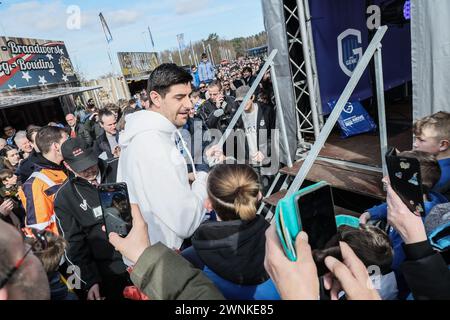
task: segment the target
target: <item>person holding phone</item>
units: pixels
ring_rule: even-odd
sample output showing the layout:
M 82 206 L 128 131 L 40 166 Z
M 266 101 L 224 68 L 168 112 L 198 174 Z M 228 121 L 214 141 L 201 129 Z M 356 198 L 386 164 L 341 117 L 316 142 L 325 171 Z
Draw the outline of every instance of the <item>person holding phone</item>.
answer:
M 439 180 L 441 175 L 441 171 L 435 156 L 428 153 L 417 151 L 409 151 L 397 154 L 400 157 L 411 158 L 415 158 L 419 160 L 422 180 L 422 184 L 424 188 L 424 202 L 425 208 L 423 216 L 424 217 L 432 210 L 434 206 L 447 202 L 447 199 L 442 195 L 435 192 L 431 191 Z M 388 232 L 390 238 L 394 249 L 394 259 L 392 267 L 393 271 L 398 271 L 400 264 L 404 261 L 405 257 L 404 252 L 402 247 L 403 241 L 399 233 L 391 228 Z M 386 202 L 382 204 L 370 209 L 360 217 L 360 222 L 364 224 L 371 220 L 387 219 L 388 215 L 388 206 Z M 386 184 L 388 179 L 384 177 L 384 184 Z M 421 214 L 417 212 L 414 213 L 420 216 Z
M 66 141 L 61 147 L 65 166 L 73 174 L 60 189 L 55 199 L 55 212 L 59 231 L 69 244 L 65 255 L 68 263 L 79 267 L 82 289 L 80 294 L 83 299 L 85 294 L 88 300 L 115 299 L 123 299 L 123 290 L 129 283 L 129 277 L 121 256 L 109 243 L 106 234 L 102 231 L 103 220 L 102 211 L 97 191 L 97 186 L 103 183 L 115 183 L 116 170 L 113 163 L 100 160 L 92 148 L 86 148 L 84 142 L 79 138 Z
M 131 204 L 131 212 L 133 224 L 132 228 L 125 238 L 120 236 L 116 233 L 112 232 L 108 234 L 110 243 L 127 259 L 134 265 L 131 274 L 131 278 L 133 282 L 147 297 L 151 297 L 154 300 L 224 300 L 223 296 L 210 280 L 205 276 L 201 270 L 195 268 L 179 254 L 169 248 L 161 243 L 154 244 L 150 242 L 148 231 L 148 226 L 143 217 L 137 204 Z
M 419 160 L 422 183 L 424 191 L 423 199 L 424 201 L 424 212 L 420 212 L 416 211 L 412 213 L 423 219 L 427 216 L 436 205 L 446 203 L 447 199 L 441 194 L 431 191 L 440 179 L 441 173 L 439 164 L 435 156 L 429 153 L 418 151 L 403 152 L 398 154 L 399 157 L 410 158 L 415 158 Z M 405 252 L 403 246 L 404 242 L 399 231 L 390 227 L 387 232 L 391 241 L 394 252 L 394 259 L 392 265 L 392 269 L 396 274 L 400 299 L 405 298 L 409 291 L 399 266 L 405 261 Z M 360 222 L 364 224 L 371 220 L 388 220 L 388 204 L 384 203 L 380 205 L 370 209 L 360 217 Z M 386 176 L 383 180 L 383 184 L 386 186 L 391 182 Z M 411 178 L 410 183 L 414 183 Z
M 206 119 L 206 123 L 209 129 L 219 129 L 222 133 L 227 127 L 237 109 L 237 106 L 235 102 L 233 97 L 225 96 L 222 91 L 222 86 L 220 81 L 214 81 L 209 84 L 208 89 L 209 98 L 204 105 L 202 111 L 203 113 L 202 118 Z
M 283 300 L 319 300 L 320 290 L 320 284 L 316 264 L 313 258 L 311 247 L 308 242 L 308 236 L 305 232 L 301 232 L 297 235 L 295 246 L 297 252 L 302 252 L 297 261 L 293 262 L 288 259 L 284 253 L 276 231 L 275 224 L 266 230 L 265 257 L 264 266 L 276 286 L 279 293 Z M 366 267 L 349 245 L 344 242 L 339 242 L 340 250 L 342 254 L 342 261 L 331 256 L 327 256 L 324 261 L 327 268 L 334 277 L 328 277 L 324 284 L 325 289 L 331 291 L 331 300 L 339 300 L 338 292 L 344 291 L 348 300 L 381 300 L 379 295 L 374 287 L 367 285 L 371 283 Z
M 443 236 L 442 240 L 446 239 L 443 227 L 450 228 L 449 211 L 450 213 L 450 204 L 444 204 L 436 206 L 423 222 L 421 218 L 410 211 L 393 189 L 390 183 L 386 180 L 387 191 L 388 219 L 389 222 L 401 236 L 404 242 L 403 247 L 405 254 L 405 260 L 401 265 L 401 269 L 412 295 L 415 300 L 450 300 L 450 284 L 449 251 L 448 241 L 442 241 L 446 246 L 439 246 L 440 252 L 437 252 L 437 245 L 434 230 L 439 229 L 441 236 Z

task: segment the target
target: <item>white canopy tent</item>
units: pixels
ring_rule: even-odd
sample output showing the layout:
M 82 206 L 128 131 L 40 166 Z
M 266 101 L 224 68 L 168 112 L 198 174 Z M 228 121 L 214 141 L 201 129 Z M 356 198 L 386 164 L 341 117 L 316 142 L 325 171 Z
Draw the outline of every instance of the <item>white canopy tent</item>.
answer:
M 445 111 L 450 112 L 450 104 L 449 100 L 450 92 L 450 31 L 450 1 L 446 0 L 412 0 L 412 60 L 413 82 L 413 112 L 414 120 L 416 120 L 439 111 Z

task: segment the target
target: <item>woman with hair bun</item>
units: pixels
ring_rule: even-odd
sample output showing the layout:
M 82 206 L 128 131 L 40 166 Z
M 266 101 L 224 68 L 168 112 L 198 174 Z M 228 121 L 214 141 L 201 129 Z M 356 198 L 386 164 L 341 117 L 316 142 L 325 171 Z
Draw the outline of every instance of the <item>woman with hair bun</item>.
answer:
M 265 244 L 265 232 L 270 224 L 261 216 L 256 214 L 258 205 L 262 198 L 258 176 L 252 168 L 246 165 L 228 165 L 222 164 L 214 167 L 209 176 L 207 184 L 208 197 L 204 204 L 208 211 L 214 210 L 217 216 L 217 222 L 208 222 L 201 225 L 192 237 L 192 246 L 181 254 L 195 266 L 203 271 L 222 293 L 226 299 L 243 300 L 275 300 L 280 298 L 275 286 L 264 268 Z

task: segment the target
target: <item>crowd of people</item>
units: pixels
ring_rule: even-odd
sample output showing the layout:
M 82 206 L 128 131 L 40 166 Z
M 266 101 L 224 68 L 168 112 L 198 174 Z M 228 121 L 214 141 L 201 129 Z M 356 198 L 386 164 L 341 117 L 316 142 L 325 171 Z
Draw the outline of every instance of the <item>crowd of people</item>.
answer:
M 23 132 L 7 126 L 0 142 L 2 162 L 0 198 L 0 299 L 100 300 L 105 299 L 234 299 L 250 300 L 287 299 L 333 300 L 450 299 L 449 241 L 450 209 L 450 113 L 440 112 L 418 121 L 414 126 L 415 148 L 400 155 L 419 159 L 424 188 L 425 217 L 410 211 L 392 188 L 387 177 L 383 181 L 387 190 L 387 202 L 362 213 L 359 226 L 339 226 L 337 235 L 321 250 L 311 250 L 306 232 L 301 232 L 296 239 L 297 262 L 292 262 L 285 256 L 274 227 L 257 211 L 267 185 L 263 172 L 272 151 L 270 140 L 259 139 L 259 131 L 275 129 L 276 114 L 269 73 L 265 74 L 255 93 L 244 107 L 236 127 L 245 142 L 232 150 L 220 145 L 208 134 L 196 138 L 196 130 L 224 132 L 254 83 L 263 61 L 256 58 L 240 59 L 216 69 L 203 54 L 200 66 L 193 66 L 191 73 L 173 64 L 162 64 L 150 74 L 147 89 L 136 94 L 132 100 L 97 107 L 91 99 L 86 106 L 66 115 L 66 125 L 52 123 L 43 127 L 31 125 Z M 105 232 L 101 204 L 97 191 L 99 184 L 126 182 L 134 225 L 127 237 Z M 380 267 L 380 285 L 368 285 L 375 282 L 366 271 L 373 265 Z M 243 151 L 245 163 L 238 163 L 239 147 Z M 374 221 L 386 221 L 390 227 L 380 228 Z

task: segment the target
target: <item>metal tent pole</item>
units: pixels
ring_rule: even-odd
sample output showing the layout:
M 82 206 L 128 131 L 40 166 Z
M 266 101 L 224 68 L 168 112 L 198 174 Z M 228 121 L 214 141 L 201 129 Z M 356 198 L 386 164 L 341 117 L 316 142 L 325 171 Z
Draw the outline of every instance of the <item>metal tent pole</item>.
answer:
M 377 93 L 378 113 L 379 121 L 380 143 L 382 163 L 383 172 L 383 176 L 387 176 L 388 174 L 385 155 L 387 153 L 388 145 L 387 131 L 386 116 L 385 107 L 384 84 L 383 74 L 382 53 L 382 45 L 383 44 L 379 43 L 374 57 L 375 63 L 375 73 Z
M 309 45 L 309 38 L 308 36 L 305 18 L 305 10 L 302 0 L 296 0 L 299 19 L 303 51 L 304 55 L 306 74 L 309 92 L 310 107 L 311 107 L 313 125 L 314 129 L 314 133 L 316 140 L 319 136 L 320 132 L 320 126 L 317 107 L 316 98 L 316 90 L 314 83 L 311 56 Z
M 316 99 L 320 128 L 323 129 L 324 121 L 322 104 L 320 88 L 320 84 L 317 66 L 314 41 L 312 32 L 311 13 L 310 14 L 309 0 L 303 0 L 304 2 L 305 14 L 307 30 L 311 60 L 312 68 L 313 72 L 314 86 L 316 95 Z
M 283 110 L 280 96 L 279 91 L 277 78 L 274 66 L 274 64 L 272 61 L 271 68 L 271 74 L 276 104 L 276 110 L 280 123 L 280 128 L 282 136 L 282 140 L 287 154 L 287 161 L 288 161 L 287 165 L 291 167 L 293 166 L 292 157 L 291 157 L 289 144 L 287 136 L 286 128 L 284 118 L 284 114 Z

